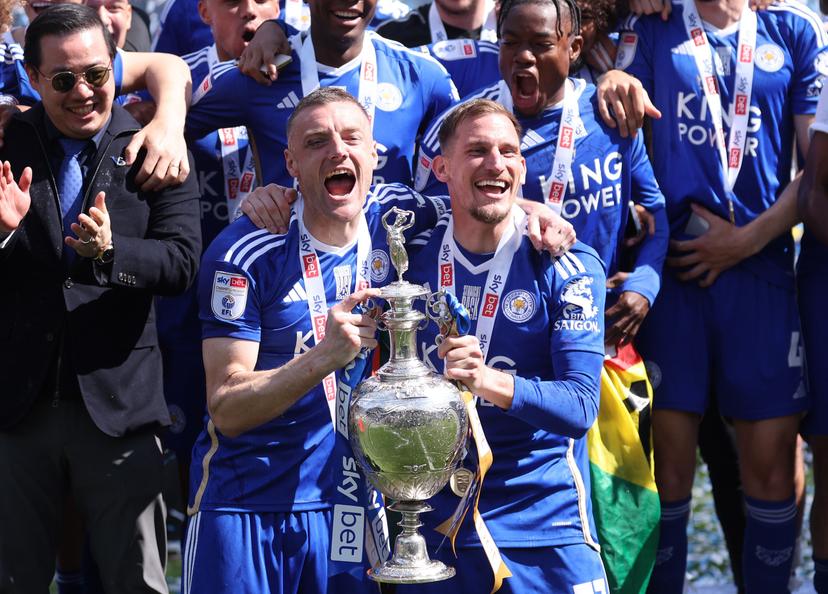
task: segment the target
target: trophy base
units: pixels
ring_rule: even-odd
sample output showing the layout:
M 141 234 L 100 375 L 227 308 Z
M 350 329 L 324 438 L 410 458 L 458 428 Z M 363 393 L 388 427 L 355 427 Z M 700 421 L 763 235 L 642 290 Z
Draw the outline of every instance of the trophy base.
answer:
M 377 568 L 368 571 L 368 575 L 372 580 L 383 583 L 404 584 L 415 584 L 440 581 L 455 577 L 455 569 L 446 565 L 440 561 L 428 559 L 423 564 L 411 565 L 404 565 L 390 561 L 383 564 Z
M 397 537 L 393 556 L 378 567 L 368 571 L 369 577 L 378 582 L 400 584 L 412 584 L 442 581 L 455 576 L 455 569 L 437 560 L 430 559 L 427 552 L 425 540 L 417 530 L 421 525 L 418 519 L 419 514 L 433 509 L 422 501 L 398 501 L 389 505 L 389 509 L 400 512 L 402 519 L 398 524 L 403 530 Z

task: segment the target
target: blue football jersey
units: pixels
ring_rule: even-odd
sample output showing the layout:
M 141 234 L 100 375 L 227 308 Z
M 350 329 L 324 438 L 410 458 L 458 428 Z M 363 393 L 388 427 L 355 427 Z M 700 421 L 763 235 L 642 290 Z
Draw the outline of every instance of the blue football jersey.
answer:
M 198 0 L 167 0 L 159 18 L 159 24 L 155 32 L 152 48 L 154 52 L 170 53 L 181 56 L 195 52 L 213 43 L 213 37 L 209 26 L 202 21 L 198 9 Z
M 412 164 L 417 139 L 431 119 L 457 101 L 457 93 L 445 69 L 433 59 L 371 33 L 366 33 L 366 39 L 375 47 L 377 64 L 377 96 L 374 127 L 374 137 L 378 145 L 379 161 L 373 183 L 396 182 L 412 184 Z M 282 155 L 287 146 L 286 121 L 303 95 L 298 53 L 293 51 L 293 61 L 281 71 L 278 80 L 270 86 L 259 85 L 251 78 L 244 75 L 229 62 L 214 68 L 209 78 L 205 78 L 194 92 L 192 104 L 187 120 L 188 135 L 199 136 L 218 127 L 245 125 L 259 153 L 269 158 L 261 159 L 261 182 L 293 186 L 293 178 L 288 174 Z M 357 97 L 361 56 L 338 69 L 319 65 L 318 73 L 321 86 L 341 86 Z M 301 38 L 295 37 L 291 39 L 295 49 Z
M 618 254 L 628 214 L 628 203 L 631 199 L 658 216 L 663 216 L 664 198 L 657 184 L 640 134 L 633 138 L 622 138 L 617 131 L 606 126 L 598 113 L 595 87 L 571 78 L 577 95 L 583 133 L 575 135 L 575 152 L 571 176 L 562 205 L 561 213 L 574 227 L 579 239 L 597 251 L 611 276 L 616 270 Z M 516 115 L 523 129 L 521 152 L 526 161 L 527 173 L 522 192 L 523 198 L 544 202 L 544 182 L 549 177 L 554 159 L 562 108 L 554 105 L 532 118 Z M 667 247 L 666 226 L 656 224 L 657 236 L 645 238 L 637 258 L 636 269 L 621 289 L 640 293 L 653 303 L 660 284 L 660 274 Z M 440 150 L 438 133 L 447 111 L 430 125 L 420 145 L 415 186 L 418 191 L 437 194 L 448 193 L 445 185 L 434 176 L 430 163 Z M 475 92 L 469 99 L 480 97 L 511 106 L 511 97 L 507 85 L 502 81 Z
M 23 48 L 15 43 L 0 43 L 0 93 L 12 96 L 21 104 L 31 106 L 38 102 L 40 98 L 37 92 L 32 88 L 24 67 L 23 54 Z
M 486 360 L 488 366 L 516 376 L 513 404 L 507 412 L 480 399 L 476 405 L 494 461 L 483 482 L 479 508 L 496 544 L 502 547 L 535 547 L 585 543 L 595 546 L 595 527 L 592 519 L 586 432 L 597 414 L 600 370 L 604 355 L 603 339 L 605 280 L 603 265 L 594 250 L 578 242 L 567 255 L 556 259 L 535 250 L 525 236 L 515 253 L 498 302 Z M 469 253 L 458 246 L 455 256 L 453 278 L 456 294 L 470 312 L 473 334 L 490 298 L 485 285 L 492 259 Z M 412 256 L 410 280 L 434 288 L 439 286 L 439 265 L 443 238 L 449 214 L 440 220 L 426 245 Z M 430 529 L 450 517 L 459 500 L 447 487 L 428 501 L 436 510 L 422 517 Z M 443 361 L 437 357 L 436 325 L 430 324 L 418 334 L 419 350 L 424 361 L 437 373 L 443 373 Z M 457 547 L 481 546 L 469 514 L 456 539 Z M 433 545 L 443 538 L 431 529 L 423 532 Z
M 457 88 L 460 98 L 464 99 L 478 89 L 495 83 L 501 79 L 499 68 L 499 48 L 497 43 L 487 41 L 467 39 L 453 39 L 441 41 L 425 46 L 421 46 L 419 49 L 437 59 L 447 70 Z
M 335 487 L 332 472 L 325 472 L 334 444 L 334 436 L 324 391 L 320 384 L 301 398 L 282 415 L 233 439 L 226 438 L 209 421 L 194 445 L 191 472 L 191 509 L 239 511 L 301 511 L 329 508 Z M 297 213 L 301 206 L 295 208 L 288 232 L 279 236 L 257 228 L 244 216 L 222 231 L 204 255 L 198 283 L 202 338 L 228 337 L 260 343 L 256 370 L 277 368 L 310 349 L 315 344 L 299 256 Z M 395 205 L 415 212 L 415 226 L 409 229 L 409 237 L 431 227 L 448 208 L 444 199 L 424 197 L 399 184 L 376 186 L 366 199 L 365 213 L 372 241 L 371 282 L 380 285 L 393 279 L 382 215 Z M 355 290 L 357 245 L 338 249 L 314 241 L 325 283 L 327 301 L 330 307 Z M 232 293 L 221 292 L 223 287 L 233 287 Z M 343 267 L 351 272 L 342 275 Z
M 683 2 L 677 0 L 666 24 L 658 16 L 629 18 L 624 26 L 628 31 L 621 34 L 617 65 L 639 78 L 662 114 L 660 119 L 652 121 L 653 169 L 667 199 L 667 209 L 672 235 L 678 238 L 684 237 L 691 211 L 690 202 L 698 203 L 724 219 L 729 219 L 728 198 L 733 201 L 736 225 L 743 226 L 769 208 L 790 180 L 792 148 L 795 133 L 793 115 L 814 114 L 823 76 L 828 73 L 827 39 L 818 16 L 798 2 L 775 4 L 757 14 L 757 33 L 753 82 L 743 162 L 732 193 L 727 187 L 721 162 L 714 141 L 713 125 L 683 21 Z M 713 49 L 715 72 L 721 97 L 725 133 L 729 135 L 738 35 L 738 26 L 720 31 L 705 23 L 708 40 Z M 756 256 L 745 261 L 746 265 L 771 282 L 792 286 L 792 241 L 789 235 L 775 240 Z

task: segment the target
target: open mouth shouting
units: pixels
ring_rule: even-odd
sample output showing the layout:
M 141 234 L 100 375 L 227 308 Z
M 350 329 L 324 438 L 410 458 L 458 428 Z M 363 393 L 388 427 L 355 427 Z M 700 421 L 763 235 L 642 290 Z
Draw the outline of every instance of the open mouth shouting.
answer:
M 252 28 L 245 28 L 242 33 L 242 39 L 245 43 L 249 43 L 255 37 L 256 27 Z
M 356 178 L 353 172 L 344 168 L 337 168 L 326 175 L 324 183 L 326 189 L 331 196 L 346 196 L 350 194 L 354 188 L 356 183 Z
M 539 111 L 540 103 L 539 81 L 535 73 L 526 70 L 516 72 L 512 77 L 510 90 L 515 108 L 520 112 L 528 115 L 532 115 Z

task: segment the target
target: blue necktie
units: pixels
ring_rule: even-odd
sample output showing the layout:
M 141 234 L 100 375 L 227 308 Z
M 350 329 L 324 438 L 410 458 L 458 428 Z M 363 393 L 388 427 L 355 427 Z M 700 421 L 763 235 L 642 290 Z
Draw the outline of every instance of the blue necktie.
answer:
M 82 173 L 78 156 L 88 144 L 88 140 L 81 140 L 65 138 L 60 138 L 59 142 L 63 148 L 64 154 L 58 175 L 57 182 L 64 232 L 64 236 L 74 236 L 70 227 L 71 223 L 76 222 L 82 206 L 81 194 L 83 183 Z

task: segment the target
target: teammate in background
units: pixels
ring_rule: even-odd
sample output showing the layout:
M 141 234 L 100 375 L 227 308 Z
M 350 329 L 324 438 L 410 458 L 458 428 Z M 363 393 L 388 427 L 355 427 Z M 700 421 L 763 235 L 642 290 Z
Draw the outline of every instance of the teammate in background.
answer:
M 377 32 L 384 37 L 397 41 L 408 47 L 416 47 L 447 40 L 460 39 L 480 39 L 491 42 L 497 42 L 495 1 L 491 0 L 433 0 L 407 13 L 405 17 L 386 22 L 377 28 Z
M 209 28 L 200 17 L 198 7 L 199 0 L 168 0 L 161 14 L 160 22 L 153 41 L 153 51 L 171 53 L 182 56 L 199 50 L 214 41 Z M 279 4 L 283 22 L 294 32 L 306 30 L 310 24 L 310 12 L 308 4 L 302 0 L 280 0 Z M 369 28 L 374 28 L 388 20 L 402 18 L 410 10 L 402 0 L 378 0 L 377 9 Z
M 495 102 L 477 99 L 462 104 L 448 115 L 439 131 L 443 153 L 435 158 L 435 170 L 449 190 L 453 212 L 442 217 L 423 248 L 413 253 L 409 275 L 413 281 L 451 292 L 468 304 L 473 330 L 468 336 L 447 338 L 437 347 L 434 325 L 421 332 L 422 357 L 434 370 L 463 383 L 479 398 L 477 408 L 494 460 L 482 486 L 479 510 L 511 574 L 499 592 L 579 592 L 588 584 L 590 593 L 607 591 L 591 511 L 589 475 L 585 435 L 597 415 L 600 370 L 604 354 L 602 317 L 605 290 L 603 266 L 595 251 L 579 242 L 559 259 L 535 251 L 521 232 L 523 214 L 513 207 L 526 169 L 521 152 L 521 126 L 511 112 Z M 421 593 L 491 592 L 494 572 L 487 557 L 492 551 L 490 544 L 484 550 L 469 513 L 456 538 L 457 558 L 445 542 L 435 555 L 458 569 L 455 579 L 415 587 Z M 447 487 L 429 501 L 436 511 L 423 517 L 431 528 L 446 519 L 460 500 Z M 432 549 L 437 547 L 443 537 L 431 529 L 423 530 Z M 399 587 L 400 592 L 415 591 L 413 587 Z
M 824 363 L 824 337 L 828 331 L 823 303 L 828 286 L 828 167 L 828 94 L 823 87 L 814 122 L 811 127 L 813 135 L 806 165 L 799 191 L 799 213 L 806 226 L 797 271 L 799 307 L 802 324 L 808 387 L 812 400 L 812 408 L 801 429 L 807 439 L 813 454 L 814 495 L 811 511 L 811 531 L 815 572 L 814 587 L 818 594 L 828 594 L 828 371 Z
M 150 42 L 149 31 L 141 15 L 132 6 L 128 0 L 84 0 L 85 4 L 96 10 L 110 33 L 115 40 L 117 47 L 130 51 L 150 51 Z
M 411 182 L 415 140 L 431 119 L 458 99 L 447 72 L 434 60 L 366 31 L 375 9 L 375 0 L 366 0 L 351 7 L 341 8 L 332 0 L 310 0 L 312 19 L 309 31 L 291 38 L 292 62 L 285 67 L 271 86 L 263 86 L 231 66 L 217 68 L 195 91 L 187 122 L 188 133 L 196 136 L 220 126 L 245 125 L 260 154 L 279 155 L 287 145 L 285 122 L 300 99 L 320 86 L 338 86 L 346 88 L 366 107 L 373 123 L 380 158 L 373 182 Z M 262 183 L 292 184 L 292 179 L 279 159 L 262 159 Z M 262 25 L 256 35 L 282 34 L 282 29 L 271 21 Z
M 572 75 L 597 85 L 599 77 L 606 72 L 613 69 L 617 50 L 615 41 L 611 36 L 616 30 L 618 20 L 616 3 L 612 0 L 587 0 L 578 3 L 581 13 L 581 34 L 583 38 L 583 45 L 579 59 L 574 65 Z
M 156 303 L 160 345 L 164 361 L 164 390 L 173 423 L 164 437 L 164 444 L 176 453 L 181 481 L 182 502 L 187 500 L 188 475 L 192 446 L 203 424 L 205 390 L 196 289 L 194 285 L 182 297 L 158 298 Z M 201 199 L 201 220 L 202 238 L 205 249 L 225 226 L 236 217 L 237 206 L 256 184 L 255 164 L 245 128 L 241 126 L 213 131 L 189 143 L 194 158 Z M 197 5 L 202 18 L 211 28 L 216 42 L 182 58 L 189 64 L 192 80 L 203 81 L 220 62 L 238 58 L 248 39 L 263 21 L 280 16 L 278 0 L 231 2 L 220 0 L 203 0 Z
M 797 2 L 775 5 L 755 14 L 744 0 L 675 2 L 666 24 L 657 16 L 629 19 L 617 63 L 639 78 L 655 101 L 666 108 L 665 117 L 652 123 L 653 166 L 666 198 L 672 241 L 671 274 L 665 275 L 660 300 L 641 329 L 639 346 L 653 373 L 656 475 L 662 506 L 659 558 L 650 584 L 653 592 L 679 592 L 683 588 L 687 547 L 686 529 L 695 464 L 698 424 L 710 394 L 715 392 L 722 415 L 733 419 L 747 511 L 743 563 L 745 592 L 787 592 L 796 532 L 794 477 L 797 427 L 810 401 L 802 383 L 799 329 L 793 282 L 791 225 L 795 222 L 796 183 L 789 184 L 793 138 L 804 155 L 808 148 L 808 127 L 815 109 L 822 70 L 826 70 L 825 35 L 815 14 Z M 685 174 L 675 174 L 679 163 Z
M 581 46 L 577 9 L 571 1 L 506 0 L 500 12 L 500 68 L 503 78 L 499 83 L 480 90 L 474 97 L 493 99 L 516 115 L 523 129 L 522 152 L 526 160 L 527 176 L 521 191 L 523 197 L 547 204 L 573 225 L 579 240 L 597 249 L 609 274 L 615 274 L 628 214 L 628 203 L 632 199 L 655 217 L 654 227 L 641 244 L 633 271 L 617 288 L 618 302 L 607 313 L 613 320 L 606 334 L 609 344 L 631 341 L 659 290 L 660 273 L 667 247 L 667 228 L 663 197 L 655 182 L 641 136 L 624 139 L 598 117 L 598 96 L 595 88 L 582 80 L 567 78 L 572 63 L 578 58 Z M 428 128 L 421 145 L 415 189 L 430 194 L 444 194 L 445 186 L 437 176 L 434 164 L 441 147 L 439 132 L 445 113 Z

